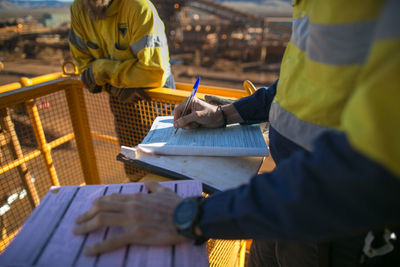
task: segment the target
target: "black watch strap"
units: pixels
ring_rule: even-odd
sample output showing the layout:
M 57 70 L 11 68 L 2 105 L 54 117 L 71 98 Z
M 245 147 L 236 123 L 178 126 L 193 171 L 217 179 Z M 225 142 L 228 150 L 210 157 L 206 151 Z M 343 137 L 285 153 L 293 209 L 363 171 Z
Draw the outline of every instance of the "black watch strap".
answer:
M 174 222 L 178 233 L 186 237 L 195 240 L 194 245 L 201 245 L 208 239 L 201 235 L 197 235 L 195 232 L 195 228 L 198 224 L 201 214 L 201 207 L 202 197 L 193 197 L 185 199 L 179 204 L 175 210 L 174 215 Z

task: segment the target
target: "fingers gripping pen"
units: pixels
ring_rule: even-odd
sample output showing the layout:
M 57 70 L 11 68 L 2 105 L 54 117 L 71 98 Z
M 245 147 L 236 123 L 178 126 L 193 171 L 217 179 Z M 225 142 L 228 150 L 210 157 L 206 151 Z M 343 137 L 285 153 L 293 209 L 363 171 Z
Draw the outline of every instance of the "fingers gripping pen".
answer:
M 181 118 L 186 115 L 186 113 L 191 102 L 197 91 L 199 85 L 200 79 L 200 77 L 198 77 L 193 87 L 191 94 L 188 98 L 186 102 L 186 104 L 182 113 L 181 114 L 180 118 Z M 174 133 L 175 134 L 177 133 L 178 129 L 179 128 L 177 128 Z

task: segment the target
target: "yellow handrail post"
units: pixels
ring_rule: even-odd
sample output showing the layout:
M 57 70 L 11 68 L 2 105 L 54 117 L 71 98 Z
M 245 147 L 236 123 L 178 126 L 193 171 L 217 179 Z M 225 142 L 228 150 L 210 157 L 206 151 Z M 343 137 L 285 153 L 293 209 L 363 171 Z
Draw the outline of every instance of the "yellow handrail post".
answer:
M 246 240 L 241 240 L 240 243 L 239 260 L 239 265 L 237 266 L 242 267 L 246 266 L 245 265 L 246 259 L 245 261 L 246 257 Z
M 30 100 L 25 103 L 32 125 L 34 131 L 35 137 L 40 149 L 44 159 L 46 167 L 52 183 L 52 185 L 56 186 L 60 186 L 60 184 L 56 173 L 51 154 L 51 147 L 47 142 L 45 138 L 45 134 L 43 129 L 38 110 L 33 100 Z
M 72 86 L 65 90 L 69 111 L 77 145 L 82 169 L 84 176 L 86 184 L 100 184 L 99 176 L 94 150 L 88 119 L 87 111 L 84 99 L 83 88 L 78 86 Z
M 19 140 L 14 127 L 14 123 L 12 121 L 7 108 L 5 108 L 0 110 L 0 115 L 1 119 L 0 123 L 2 128 L 10 135 L 10 143 L 11 141 L 10 149 L 13 155 L 14 159 L 18 160 L 24 157 Z M 35 207 L 39 204 L 39 196 L 37 192 L 36 188 L 31 179 L 30 173 L 25 163 L 21 163 L 17 168 L 23 184 L 26 189 L 28 193 L 28 198 L 32 206 Z
M 257 89 L 254 85 L 250 80 L 245 80 L 243 83 L 243 87 L 244 87 L 248 94 L 249 95 L 253 94 Z
M 59 181 L 55 169 L 51 155 L 51 147 L 47 143 L 42 125 L 40 118 L 39 113 L 33 99 L 26 101 L 25 103 L 32 125 L 34 131 L 35 137 L 40 149 L 44 159 L 46 167 L 52 183 L 55 186 L 60 186 Z M 33 84 L 33 82 L 30 78 L 22 77 L 20 81 L 22 86 L 29 86 Z

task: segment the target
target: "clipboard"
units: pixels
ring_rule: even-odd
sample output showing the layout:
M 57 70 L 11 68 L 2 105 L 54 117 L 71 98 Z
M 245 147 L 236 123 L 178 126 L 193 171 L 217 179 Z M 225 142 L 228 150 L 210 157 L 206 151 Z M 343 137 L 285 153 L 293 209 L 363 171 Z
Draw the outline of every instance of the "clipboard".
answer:
M 263 157 L 225 157 L 203 156 L 181 156 L 159 155 L 152 155 L 141 152 L 139 149 L 122 146 L 121 153 L 117 155 L 117 160 L 143 169 L 155 174 L 174 179 L 183 180 L 197 180 L 203 183 L 203 192 L 211 193 L 223 191 L 238 187 L 249 182 L 252 177 L 256 175 L 263 161 Z
M 225 127 L 213 128 L 200 127 L 195 129 L 187 130 L 182 129 L 176 134 L 173 133 L 177 130 L 173 127 L 173 116 L 158 116 L 154 121 L 149 132 L 138 146 L 139 149 L 161 155 L 182 156 L 241 157 L 263 157 L 268 156 L 269 152 L 265 139 L 258 124 L 251 125 L 231 124 Z

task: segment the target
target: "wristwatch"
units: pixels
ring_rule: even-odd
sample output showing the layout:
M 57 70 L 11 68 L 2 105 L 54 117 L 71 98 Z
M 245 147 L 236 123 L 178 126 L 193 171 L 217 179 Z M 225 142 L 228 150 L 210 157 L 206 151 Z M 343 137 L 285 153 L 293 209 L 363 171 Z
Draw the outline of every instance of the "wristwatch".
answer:
M 202 197 L 194 197 L 192 198 L 187 198 L 182 201 L 175 209 L 173 216 L 173 220 L 178 233 L 186 237 L 195 240 L 194 245 L 201 245 L 208 239 L 201 235 L 197 235 L 195 232 L 195 227 L 198 223 L 200 218 L 201 212 L 201 205 Z

